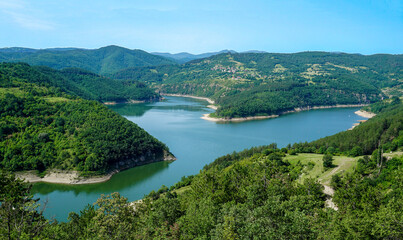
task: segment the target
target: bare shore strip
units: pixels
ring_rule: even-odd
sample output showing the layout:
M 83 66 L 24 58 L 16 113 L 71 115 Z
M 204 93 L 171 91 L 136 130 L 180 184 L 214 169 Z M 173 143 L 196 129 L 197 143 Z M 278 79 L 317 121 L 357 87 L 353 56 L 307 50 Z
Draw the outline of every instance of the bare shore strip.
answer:
M 147 101 L 142 100 L 138 101 L 140 100 L 130 100 L 126 102 L 122 102 L 125 103 L 136 104 L 140 103 L 144 103 Z M 105 102 L 102 104 L 107 105 L 115 105 L 119 104 L 119 103 L 115 101 L 111 101 L 109 102 Z
M 109 180 L 113 175 L 120 171 L 116 170 L 106 175 L 99 176 L 95 176 L 86 178 L 80 176 L 78 171 L 53 170 L 52 170 L 42 178 L 40 177 L 33 171 L 17 172 L 16 177 L 30 183 L 43 182 L 49 183 L 66 184 L 71 184 L 75 185 L 82 184 L 91 184 L 105 182 Z
M 374 113 L 369 112 L 361 110 L 359 110 L 355 112 L 355 114 L 365 118 L 371 118 L 373 117 L 377 115 Z
M 121 166 L 120 169 L 116 169 L 109 173 L 104 175 L 95 176 L 87 177 L 82 177 L 78 171 L 66 170 L 61 170 L 55 169 L 51 170 L 42 178 L 37 175 L 35 171 L 31 171 L 17 172 L 15 173 L 16 177 L 30 183 L 44 182 L 48 183 L 65 184 L 77 185 L 82 184 L 92 184 L 105 182 L 109 180 L 114 174 L 118 173 L 123 170 L 142 165 L 154 162 L 158 162 L 154 160 L 152 161 L 146 161 L 142 163 L 134 165 L 129 165 Z M 172 161 L 176 160 L 175 156 L 166 154 L 162 161 Z M 122 165 L 127 164 L 126 162 Z
M 240 118 L 215 118 L 208 116 L 211 114 L 202 114 L 204 115 L 200 118 L 202 119 L 215 122 L 240 122 L 252 120 L 261 120 L 265 119 L 274 118 L 278 117 L 279 115 L 261 116 L 246 117 Z
M 181 97 L 185 97 L 197 99 L 203 100 L 207 101 L 211 105 L 207 106 L 211 108 L 215 107 L 217 107 L 212 104 L 216 104 L 215 103 L 212 99 L 205 97 L 201 97 L 190 95 L 177 94 L 173 94 L 161 93 L 161 95 L 166 96 Z
M 275 118 L 285 114 L 304 111 L 311 110 L 320 109 L 341 108 L 356 107 L 360 107 L 367 106 L 364 104 L 357 104 L 343 105 L 339 104 L 341 105 L 321 106 L 312 106 L 300 108 L 296 108 L 293 110 L 283 112 L 279 115 L 258 116 L 239 118 L 216 118 L 210 117 L 210 114 L 204 114 L 201 118 L 205 120 L 217 122 L 239 122 L 253 120 L 260 120 L 264 119 Z M 357 114 L 358 110 L 356 113 Z
M 355 112 L 356 115 L 366 118 L 370 119 L 371 118 L 377 115 L 374 113 L 369 112 L 361 110 L 359 110 Z M 352 127 L 349 129 L 347 130 L 351 130 L 353 129 L 357 126 L 361 124 L 361 123 L 367 121 L 365 120 L 359 120 L 359 122 L 358 123 L 354 123 Z

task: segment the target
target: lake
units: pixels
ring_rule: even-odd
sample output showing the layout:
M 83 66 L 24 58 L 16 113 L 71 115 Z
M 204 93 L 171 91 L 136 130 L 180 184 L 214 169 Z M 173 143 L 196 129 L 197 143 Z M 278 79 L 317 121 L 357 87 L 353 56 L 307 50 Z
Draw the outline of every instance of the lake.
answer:
M 66 221 L 70 211 L 79 212 L 88 204 L 94 203 L 101 194 L 109 194 L 113 192 L 118 192 L 132 201 L 138 200 L 153 190 L 157 190 L 163 185 L 170 186 L 179 181 L 181 177 L 198 173 L 204 166 L 220 156 L 254 146 L 265 145 L 275 142 L 280 147 L 284 147 L 289 143 L 310 141 L 342 131 L 349 129 L 356 122 L 364 118 L 353 113 L 360 108 L 342 108 L 313 110 L 283 115 L 277 118 L 234 123 L 218 123 L 206 121 L 199 118 L 204 114 L 212 112 L 212 109 L 207 108 L 208 103 L 202 100 L 180 97 L 168 97 L 163 101 L 154 103 L 136 104 L 123 104 L 112 106 L 110 108 L 135 123 L 166 144 L 177 158 L 175 162 L 160 162 L 141 166 L 115 174 L 108 182 L 96 184 L 82 185 L 70 185 L 39 183 L 34 185 L 32 191 L 35 196 L 47 201 L 45 216 L 49 218 L 53 217 L 60 221 Z

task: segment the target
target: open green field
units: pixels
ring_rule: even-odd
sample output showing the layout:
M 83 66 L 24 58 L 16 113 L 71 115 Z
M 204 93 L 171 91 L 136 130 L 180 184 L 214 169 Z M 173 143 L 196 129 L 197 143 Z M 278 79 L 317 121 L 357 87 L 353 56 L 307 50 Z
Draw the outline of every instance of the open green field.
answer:
M 352 172 L 355 167 L 356 167 L 358 159 L 363 156 L 353 158 L 344 156 L 334 156 L 333 159 L 334 168 L 331 168 L 325 171 L 322 160 L 324 154 L 315 154 L 301 153 L 297 155 L 287 155 L 284 160 L 288 160 L 291 164 L 296 165 L 299 161 L 303 167 L 301 175 L 299 181 L 302 182 L 308 178 L 314 178 L 318 179 L 322 183 L 328 185 L 331 179 L 331 176 L 335 174 L 340 173 Z
M 179 195 L 185 192 L 186 191 L 191 189 L 191 188 L 190 184 L 189 186 L 185 186 L 178 189 L 173 190 L 173 192 L 175 192 Z
M 65 102 L 70 101 L 69 99 L 62 97 L 45 97 L 44 99 L 48 102 L 52 103 L 61 102 Z
M 0 97 L 2 97 L 7 94 L 7 93 L 12 94 L 18 97 L 22 97 L 23 96 L 25 92 L 21 90 L 18 88 L 0 88 Z

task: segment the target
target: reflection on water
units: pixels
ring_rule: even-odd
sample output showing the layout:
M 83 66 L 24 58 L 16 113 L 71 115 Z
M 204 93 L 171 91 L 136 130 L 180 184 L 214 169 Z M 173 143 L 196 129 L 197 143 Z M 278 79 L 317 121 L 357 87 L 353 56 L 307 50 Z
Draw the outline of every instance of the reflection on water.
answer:
M 132 187 L 141 184 L 149 178 L 167 168 L 171 162 L 163 161 L 141 166 L 126 170 L 114 175 L 109 181 L 102 183 L 91 184 L 77 185 L 59 184 L 45 183 L 38 183 L 33 186 L 32 192 L 44 195 L 48 194 L 56 190 L 60 192 L 71 192 L 76 196 L 80 193 L 94 193 L 98 194 L 105 193 L 109 193 L 113 192 L 120 191 L 128 187 Z
M 144 115 L 148 111 L 152 109 L 156 110 L 169 111 L 179 110 L 184 111 L 200 111 L 205 106 L 199 105 L 206 101 L 197 99 L 187 98 L 187 102 L 182 102 L 180 101 L 176 102 L 171 100 L 170 98 L 168 102 L 165 98 L 161 102 L 155 103 L 143 103 L 127 104 L 123 104 L 109 105 L 108 107 L 119 114 L 123 116 L 132 117 L 140 117 Z
M 136 116 L 140 117 L 144 115 L 145 112 L 151 109 L 152 109 L 152 105 L 148 104 L 140 103 L 136 104 L 121 104 L 111 105 L 107 107 L 124 116 Z

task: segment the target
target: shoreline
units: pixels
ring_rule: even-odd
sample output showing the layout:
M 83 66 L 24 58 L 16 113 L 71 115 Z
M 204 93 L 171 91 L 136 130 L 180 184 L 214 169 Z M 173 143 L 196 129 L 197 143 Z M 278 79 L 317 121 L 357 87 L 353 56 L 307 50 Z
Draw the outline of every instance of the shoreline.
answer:
M 153 102 L 153 100 L 127 100 L 129 101 L 119 102 L 115 101 L 101 102 L 103 105 L 109 105 L 126 104 L 138 104 L 142 103 Z
M 214 108 L 211 105 L 212 105 L 215 107 L 213 104 L 215 104 L 215 103 L 212 99 L 205 97 L 201 97 L 190 95 L 176 94 L 160 93 L 160 95 L 165 96 L 182 97 L 194 98 L 195 99 L 203 100 L 207 101 L 210 105 L 209 105 L 206 107 Z
M 265 119 L 274 118 L 278 117 L 279 115 L 262 116 L 258 116 L 239 118 L 215 118 L 208 116 L 211 114 L 202 114 L 204 115 L 200 118 L 208 121 L 217 122 L 240 122 L 254 120 L 261 120 Z
M 78 171 L 53 170 L 48 173 L 42 178 L 36 175 L 35 171 L 17 172 L 15 174 L 17 178 L 24 180 L 24 182 L 33 183 L 43 182 L 47 183 L 64 184 L 75 185 L 100 183 L 108 181 L 112 176 L 121 171 L 115 170 L 105 175 L 95 176 L 85 178 L 80 176 Z
M 200 118 L 208 121 L 219 122 L 240 122 L 254 120 L 261 120 L 265 119 L 276 118 L 282 115 L 298 112 L 305 111 L 321 109 L 339 108 L 360 107 L 366 106 L 369 104 L 350 104 L 346 105 L 336 104 L 338 105 L 322 106 L 311 106 L 299 108 L 294 108 L 294 110 L 285 111 L 281 113 L 278 115 L 258 116 L 254 116 L 238 118 L 215 118 L 208 116 L 211 114 L 205 114 Z M 357 112 L 362 111 L 360 110 L 355 112 L 358 116 Z
M 108 102 L 103 102 L 104 105 L 110 105 L 125 104 L 133 104 L 144 103 L 147 101 L 143 100 L 129 100 L 131 101 L 121 102 L 112 101 Z
M 374 113 L 369 112 L 361 110 L 359 110 L 354 113 L 357 115 L 365 118 L 369 118 L 368 119 L 373 117 L 377 115 Z
M 82 177 L 78 171 L 72 170 L 61 170 L 55 169 L 49 170 L 49 172 L 42 178 L 37 175 L 35 170 L 26 171 L 20 172 L 15 172 L 15 176 L 25 182 L 30 183 L 35 183 L 42 182 L 46 183 L 63 184 L 73 185 L 90 184 L 100 183 L 108 181 L 114 175 L 122 171 L 132 168 L 132 167 L 127 167 L 129 168 L 116 169 L 106 174 L 102 175 L 87 177 Z M 161 161 L 173 161 L 177 159 L 172 155 L 167 155 Z M 157 162 L 161 162 L 159 161 L 149 161 L 142 164 L 137 165 L 133 166 L 134 167 L 144 165 L 150 163 Z
M 352 127 L 347 130 L 351 130 L 353 129 L 359 125 L 363 122 L 364 122 L 373 117 L 377 115 L 374 113 L 369 112 L 361 110 L 359 110 L 355 112 L 355 114 L 362 117 L 367 118 L 367 120 L 359 120 L 359 122 L 358 123 L 354 123 Z

